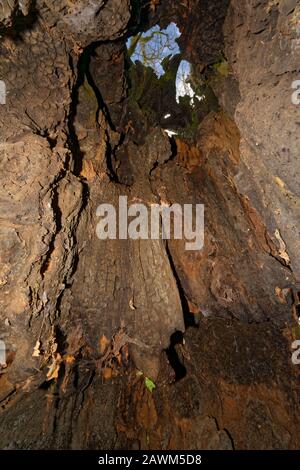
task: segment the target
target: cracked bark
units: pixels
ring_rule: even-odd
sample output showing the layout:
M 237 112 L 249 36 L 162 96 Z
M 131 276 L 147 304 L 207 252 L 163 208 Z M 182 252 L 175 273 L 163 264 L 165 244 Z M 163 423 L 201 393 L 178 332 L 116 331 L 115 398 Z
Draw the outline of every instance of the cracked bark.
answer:
M 1 271 L 0 278 L 1 332 L 9 349 L 7 367 L 0 376 L 0 448 L 157 448 L 162 449 L 233 448 L 295 448 L 299 445 L 297 407 L 299 400 L 299 372 L 290 362 L 289 346 L 294 336 L 293 304 L 297 301 L 299 265 L 297 228 L 299 224 L 298 187 L 293 165 L 297 166 L 297 136 L 286 143 L 291 164 L 285 165 L 281 139 L 288 135 L 288 125 L 272 117 L 271 127 L 265 120 L 265 110 L 285 109 L 288 81 L 298 72 L 297 57 L 282 63 L 283 52 L 275 46 L 288 20 L 292 22 L 294 8 L 267 2 L 205 1 L 164 2 L 149 14 L 147 22 L 126 0 L 109 0 L 97 3 L 85 0 L 70 4 L 64 0 L 33 2 L 0 2 L 1 43 L 0 75 L 8 86 L 7 104 L 0 116 L 1 142 L 1 214 L 0 225 Z M 232 71 L 230 76 L 211 84 L 223 108 L 208 114 L 200 123 L 194 143 L 178 138 L 172 141 L 128 99 L 124 37 L 159 21 L 163 26 L 174 20 L 182 29 L 180 41 L 185 59 L 193 61 L 201 72 L 217 61 L 224 46 Z M 157 241 L 118 240 L 100 243 L 96 235 L 96 208 L 102 201 L 117 205 L 119 194 L 150 206 L 161 201 L 206 204 L 205 248 L 200 252 L 186 252 L 183 240 Z M 150 395 L 137 368 L 156 382 L 156 391 Z M 272 61 L 266 65 L 266 52 L 256 53 L 262 36 Z M 272 105 L 273 91 L 268 91 L 275 82 L 280 91 Z M 288 107 L 291 121 L 297 111 Z M 154 97 L 151 88 L 145 101 Z

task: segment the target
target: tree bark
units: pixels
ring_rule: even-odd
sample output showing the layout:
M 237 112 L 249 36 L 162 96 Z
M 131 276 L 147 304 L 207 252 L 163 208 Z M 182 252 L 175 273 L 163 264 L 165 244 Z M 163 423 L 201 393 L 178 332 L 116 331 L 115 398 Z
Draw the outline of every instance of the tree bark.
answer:
M 6 367 L 0 370 L 0 448 L 117 449 L 251 449 L 293 449 L 299 446 L 297 406 L 299 402 L 299 368 L 291 362 L 291 345 L 298 335 L 300 257 L 299 252 L 299 208 L 297 106 L 291 105 L 291 84 L 299 72 L 294 25 L 299 2 L 254 2 L 190 0 L 179 2 L 133 2 L 126 0 L 78 1 L 75 5 L 65 0 L 1 1 L 0 6 L 0 78 L 6 85 L 6 103 L 0 106 L 1 203 L 0 228 L 0 339 L 6 342 Z M 140 102 L 130 99 L 130 87 L 142 84 L 129 82 L 125 42 L 128 37 L 159 23 L 163 27 L 174 20 L 182 33 L 179 41 L 184 59 L 192 62 L 198 74 L 206 73 L 220 106 L 203 114 L 192 140 L 184 137 L 168 138 L 159 120 L 166 106 L 175 103 L 174 86 L 163 99 L 156 82 L 151 75 Z M 200 251 L 185 251 L 186 240 L 99 240 L 96 233 L 98 204 L 109 203 L 118 208 L 119 196 L 127 196 L 129 204 L 140 202 L 150 208 L 155 204 L 205 204 L 205 247 Z M 230 73 L 224 77 L 208 73 L 220 62 L 220 50 L 227 58 Z M 152 393 L 144 384 L 147 377 L 156 388 Z M 152 111 L 161 105 L 160 117 Z M 290 40 L 282 45 L 282 34 Z

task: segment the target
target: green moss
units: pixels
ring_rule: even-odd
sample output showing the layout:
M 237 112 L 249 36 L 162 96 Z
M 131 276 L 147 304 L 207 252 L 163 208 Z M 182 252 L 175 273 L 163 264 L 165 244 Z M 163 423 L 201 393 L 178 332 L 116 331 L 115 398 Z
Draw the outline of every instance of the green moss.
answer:
M 223 57 L 220 61 L 212 65 L 212 69 L 218 74 L 222 77 L 227 77 L 229 74 L 229 65 L 228 61 L 224 58 Z
M 145 386 L 149 391 L 151 394 L 156 387 L 155 383 L 152 380 L 147 377 L 145 377 Z
M 159 79 L 151 67 L 147 67 L 139 62 L 134 63 L 129 60 L 127 62 L 128 67 L 127 72 L 129 89 L 128 100 L 130 111 L 132 116 L 139 120 L 139 124 L 144 121 L 146 126 L 157 125 L 160 121 L 165 113 L 169 113 L 175 117 L 175 120 L 169 124 L 169 128 L 176 130 L 179 136 L 189 141 L 194 141 L 196 136 L 199 125 L 203 119 L 210 111 L 214 111 L 218 109 L 218 101 L 212 89 L 209 85 L 204 75 L 198 75 L 194 69 L 191 75 L 191 85 L 197 96 L 204 97 L 201 101 L 194 97 L 193 105 L 189 96 L 180 97 L 179 104 L 176 101 L 176 79 L 180 58 L 176 56 L 172 58 L 168 57 L 161 64 L 165 72 Z
M 297 325 L 294 329 L 295 334 L 296 338 L 296 339 L 300 339 L 300 325 Z

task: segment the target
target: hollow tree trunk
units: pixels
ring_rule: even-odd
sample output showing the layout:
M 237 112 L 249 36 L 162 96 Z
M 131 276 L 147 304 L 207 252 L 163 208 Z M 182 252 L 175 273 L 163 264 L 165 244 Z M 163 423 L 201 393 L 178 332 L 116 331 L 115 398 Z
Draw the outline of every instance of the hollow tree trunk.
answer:
M 128 0 L 76 1 L 48 0 L 10 2 L 0 2 L 0 79 L 6 83 L 6 105 L 0 105 L 1 203 L 0 232 L 1 267 L 0 278 L 0 332 L 7 349 L 7 366 L 0 374 L 0 448 L 146 448 L 169 449 L 296 448 L 299 444 L 297 407 L 299 402 L 299 368 L 291 363 L 291 345 L 299 333 L 296 327 L 300 272 L 299 239 L 298 123 L 299 107 L 291 104 L 291 84 L 299 72 L 299 50 L 293 46 L 299 2 L 189 0 L 175 2 L 132 2 Z M 210 84 L 221 104 L 198 123 L 194 142 L 183 138 L 170 139 L 144 107 L 129 99 L 127 71 L 125 38 L 159 22 L 163 27 L 173 20 L 182 31 L 180 42 L 183 57 L 193 63 L 199 74 L 218 62 L 222 50 L 229 64 L 229 75 L 213 78 Z M 185 240 L 99 240 L 96 233 L 98 204 L 109 203 L 118 206 L 119 196 L 127 196 L 128 203 L 141 202 L 150 208 L 154 204 L 205 204 L 205 244 L 202 251 L 185 251 Z M 145 385 L 145 376 L 156 386 L 152 394 Z M 159 92 L 149 87 L 150 100 Z

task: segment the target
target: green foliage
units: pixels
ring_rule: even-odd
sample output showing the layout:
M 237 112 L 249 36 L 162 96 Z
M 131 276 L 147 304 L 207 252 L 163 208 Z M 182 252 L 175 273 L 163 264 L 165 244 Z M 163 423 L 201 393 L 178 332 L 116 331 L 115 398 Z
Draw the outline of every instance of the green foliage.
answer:
M 145 386 L 150 393 L 154 392 L 153 391 L 156 387 L 155 383 L 149 378 L 145 376 L 144 382 L 145 384 Z M 143 372 L 139 370 L 136 373 L 137 376 L 140 377 L 144 376 Z
M 156 387 L 155 383 L 152 380 L 147 377 L 145 377 L 145 386 L 149 391 L 151 394 Z
M 178 67 L 178 62 L 169 56 L 168 55 L 161 63 L 161 64 L 165 72 L 163 76 L 159 79 L 161 86 L 163 86 L 168 83 L 171 84 L 169 83 L 175 84 Z

